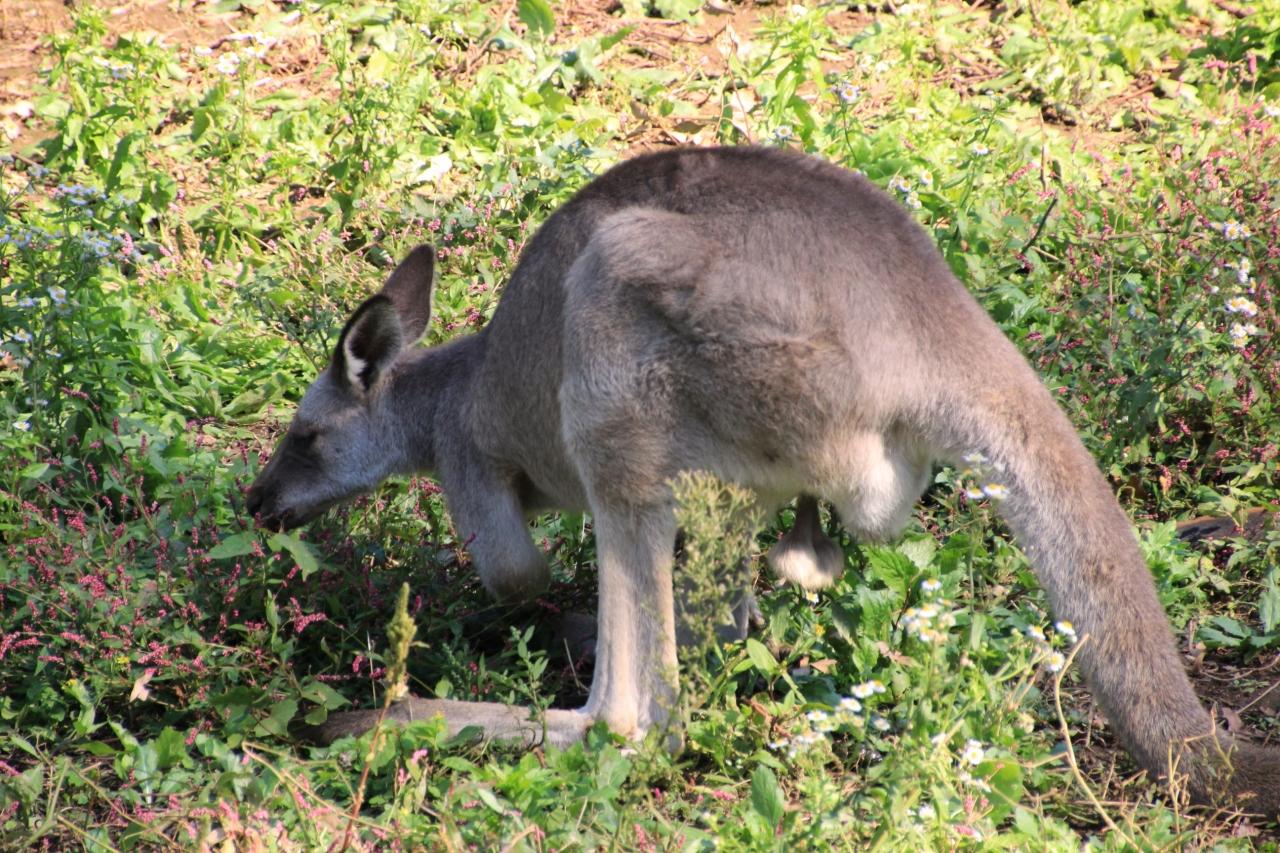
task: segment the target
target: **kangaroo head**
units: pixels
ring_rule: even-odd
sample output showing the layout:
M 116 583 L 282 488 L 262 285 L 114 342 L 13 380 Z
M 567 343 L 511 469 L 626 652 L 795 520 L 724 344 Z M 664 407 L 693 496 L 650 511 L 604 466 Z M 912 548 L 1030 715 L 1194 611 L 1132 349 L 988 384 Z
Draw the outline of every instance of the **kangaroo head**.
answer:
M 305 524 L 333 506 L 375 488 L 383 479 L 408 467 L 403 424 L 391 402 L 391 368 L 401 353 L 421 336 L 429 319 L 435 252 L 426 244 L 412 251 L 393 272 L 380 293 L 366 300 L 348 319 L 330 361 L 305 394 L 283 439 L 247 493 L 247 508 L 267 528 L 288 529 Z

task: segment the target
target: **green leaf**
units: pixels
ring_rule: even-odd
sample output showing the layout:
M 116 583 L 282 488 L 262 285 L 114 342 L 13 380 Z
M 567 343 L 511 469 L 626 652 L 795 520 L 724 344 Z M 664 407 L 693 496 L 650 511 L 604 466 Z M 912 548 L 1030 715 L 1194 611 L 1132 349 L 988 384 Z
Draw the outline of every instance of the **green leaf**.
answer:
M 442 767 L 449 769 L 464 775 L 471 775 L 478 771 L 477 766 L 471 762 L 459 756 L 453 755 L 448 755 L 438 761 Z
M 551 35 L 555 26 L 554 15 L 550 6 L 545 0 L 519 0 L 517 7 L 517 13 L 519 18 L 527 27 L 531 35 L 537 38 L 545 39 Z
M 634 30 L 634 26 L 626 26 L 615 32 L 601 38 L 599 44 L 601 53 L 617 44 Z
M 779 665 L 771 652 L 761 643 L 753 638 L 747 638 L 746 643 L 746 650 L 749 658 L 756 669 L 767 675 L 775 675 L 779 669 Z
M 191 130 L 190 132 L 192 141 L 198 141 L 210 127 L 212 124 L 212 110 L 205 108 L 201 108 L 194 111 Z
M 838 635 L 848 643 L 853 644 L 857 642 L 859 618 L 858 614 L 846 607 L 838 601 L 833 600 L 830 607 L 830 612 L 832 623 L 836 629 Z
M 267 623 L 271 630 L 272 637 L 274 638 L 278 632 L 279 626 L 279 615 L 278 608 L 273 595 L 267 594 L 265 601 L 264 608 Z
M 44 475 L 50 468 L 49 463 L 34 463 L 25 467 L 19 471 L 19 476 L 25 479 L 37 479 Z
M 506 807 L 502 806 L 492 791 L 486 787 L 478 787 L 475 789 L 478 799 L 491 810 L 500 815 L 505 815 L 507 811 Z
M 104 188 L 108 192 L 114 192 L 119 188 L 121 172 L 131 153 L 131 146 L 142 136 L 137 132 L 127 134 L 121 138 L 116 147 L 115 153 L 107 175 Z
M 211 559 L 222 559 L 244 555 L 253 551 L 257 538 L 256 534 L 252 531 L 245 531 L 228 537 L 209 550 L 208 555 Z
M 395 72 L 397 65 L 396 59 L 386 51 L 380 49 L 374 51 L 367 60 L 365 69 L 368 79 L 373 82 L 382 82 L 388 80 Z
M 860 609 L 859 636 L 865 638 L 887 640 L 894 610 L 896 609 L 897 597 L 894 592 L 887 590 L 873 590 L 866 586 L 859 586 L 856 595 Z
M 184 734 L 170 727 L 165 727 L 160 734 L 152 743 L 155 748 L 159 767 L 163 769 L 184 762 L 188 757 Z
M 1041 838 L 1043 831 L 1040 824 L 1040 819 L 1033 813 L 1027 809 L 1019 807 L 1015 810 L 1014 817 L 1014 824 L 1018 830 L 1031 839 Z
M 927 568 L 937 550 L 937 544 L 932 537 L 923 537 L 904 541 L 899 545 L 897 550 L 909 559 L 918 569 L 923 570 Z
M 612 800 L 615 796 L 631 770 L 631 762 L 623 756 L 619 750 L 612 746 L 607 746 L 600 752 L 595 775 L 595 793 L 605 801 Z
M 349 702 L 349 700 L 323 682 L 316 681 L 305 685 L 300 694 L 302 698 L 320 705 L 329 710 L 333 710 Z
M 873 548 L 866 551 L 868 560 L 868 570 L 871 575 L 882 582 L 887 587 L 905 599 L 910 581 L 918 572 L 916 564 L 904 554 L 886 549 Z
M 289 723 L 297 712 L 297 701 L 292 699 L 285 699 L 275 703 L 271 708 L 269 715 L 261 720 L 256 728 L 259 735 L 266 734 L 282 737 L 286 735 Z
M 985 762 L 977 768 L 977 772 L 987 778 L 992 790 L 992 807 L 991 820 L 999 822 L 1010 813 L 1020 801 L 1024 792 L 1022 768 L 1017 762 L 1007 761 L 999 761 Z
M 304 580 L 318 569 L 319 561 L 309 544 L 290 534 L 284 533 L 278 533 L 271 536 L 268 540 L 268 544 L 271 549 L 276 551 L 283 550 L 288 552 L 300 569 L 302 579 Z
M 1259 599 L 1259 615 L 1264 631 L 1269 633 L 1275 631 L 1280 625 L 1280 569 L 1272 568 L 1264 584 L 1263 592 Z
M 106 742 L 94 740 L 84 744 L 83 747 L 87 752 L 96 757 L 112 757 L 116 755 L 116 750 Z
M 241 708 L 264 704 L 270 699 L 263 689 L 241 685 L 230 689 L 209 699 L 210 703 L 215 707 L 226 709 Z
M 663 18 L 670 20 L 690 20 L 702 7 L 704 0 L 654 0 L 653 6 L 656 12 Z
M 880 651 L 875 641 L 865 637 L 860 637 L 854 649 L 853 662 L 858 672 L 865 674 L 873 672 L 881 656 Z
M 776 829 L 781 822 L 785 813 L 785 802 L 776 777 L 772 770 L 761 763 L 753 774 L 751 784 L 751 799 L 754 810 L 763 817 L 770 827 Z
M 1223 616 L 1214 616 L 1208 623 L 1201 625 L 1197 635 L 1211 647 L 1221 647 L 1234 648 L 1239 646 L 1250 637 L 1252 632 L 1236 620 Z

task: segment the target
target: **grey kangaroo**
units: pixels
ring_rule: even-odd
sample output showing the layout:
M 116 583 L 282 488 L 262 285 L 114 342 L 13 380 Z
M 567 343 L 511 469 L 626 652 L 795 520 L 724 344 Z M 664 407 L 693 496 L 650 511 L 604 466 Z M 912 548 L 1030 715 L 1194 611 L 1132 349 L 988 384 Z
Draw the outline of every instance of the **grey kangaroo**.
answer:
M 545 713 L 491 703 L 411 699 L 396 706 L 396 717 L 443 713 L 451 729 L 480 724 L 492 738 L 570 743 L 596 720 L 631 738 L 665 723 L 676 690 L 677 650 L 673 595 L 673 476 L 696 468 L 748 487 L 769 507 L 802 495 L 795 527 L 769 555 L 779 574 L 808 588 L 831 584 L 843 567 L 843 556 L 817 525 L 817 497 L 830 501 L 854 536 L 880 541 L 898 534 L 929 479 L 931 463 L 978 451 L 998 467 L 1009 494 L 998 506 L 1035 566 L 1056 618 L 1070 620 L 1085 641 L 1078 659 L 1112 725 L 1140 763 L 1155 774 L 1183 773 L 1198 800 L 1236 803 L 1271 816 L 1280 812 L 1280 750 L 1253 745 L 1218 729 L 1193 692 L 1129 521 L 1071 425 L 1025 360 L 952 273 L 929 237 L 900 205 L 859 175 L 806 156 L 776 150 L 730 148 L 663 151 L 624 162 L 593 181 L 546 221 L 529 243 L 487 328 L 435 348 L 414 347 L 429 320 L 435 255 L 430 246 L 415 248 L 347 322 L 329 365 L 310 387 L 277 450 L 248 493 L 248 508 L 268 527 L 298 526 L 394 474 L 434 471 L 485 588 L 500 600 L 528 599 L 548 583 L 548 568 L 526 529 L 530 513 L 555 508 L 591 511 L 599 558 L 598 636 L 594 676 L 585 708 Z M 330 733 L 368 728 L 374 712 L 355 712 Z

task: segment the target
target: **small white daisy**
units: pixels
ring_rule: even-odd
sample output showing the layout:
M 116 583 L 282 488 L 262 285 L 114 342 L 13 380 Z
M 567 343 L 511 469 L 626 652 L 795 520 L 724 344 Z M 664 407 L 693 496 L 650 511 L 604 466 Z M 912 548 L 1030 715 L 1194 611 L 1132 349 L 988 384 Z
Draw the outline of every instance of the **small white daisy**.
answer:
M 1225 308 L 1230 313 L 1237 313 L 1242 314 L 1248 317 L 1252 317 L 1256 315 L 1258 311 L 1258 307 L 1254 302 L 1247 298 L 1242 296 L 1237 296 L 1227 300 Z
M 982 493 L 987 497 L 993 500 L 1000 501 L 1008 498 L 1008 490 L 1006 486 L 996 483 L 988 483 L 982 487 Z

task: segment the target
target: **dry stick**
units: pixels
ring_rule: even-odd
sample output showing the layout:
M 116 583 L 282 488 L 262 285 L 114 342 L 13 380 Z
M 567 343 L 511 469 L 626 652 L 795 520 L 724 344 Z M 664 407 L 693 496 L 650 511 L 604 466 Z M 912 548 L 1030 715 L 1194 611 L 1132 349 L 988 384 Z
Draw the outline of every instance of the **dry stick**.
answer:
M 1107 812 L 1092 790 L 1080 769 L 1076 758 L 1062 704 L 1061 682 L 1074 658 L 1090 637 L 1086 634 L 1080 638 L 1054 679 L 1054 700 L 1055 708 L 1066 749 L 1067 761 L 1077 783 L 1083 790 L 1088 799 L 1108 827 L 1130 845 L 1137 848 L 1137 842 L 1117 825 Z
M 1266 688 L 1244 705 L 1236 711 L 1242 713 L 1265 698 L 1273 691 L 1280 688 L 1280 681 L 1277 682 Z
M 501 853 L 508 853 L 516 849 L 516 844 L 529 835 L 535 832 L 538 828 L 537 824 L 531 824 L 522 831 L 510 839 L 502 849 Z
M 86 843 L 86 847 L 90 846 L 90 841 L 94 847 L 100 847 L 112 853 L 121 853 L 120 849 L 99 838 L 92 838 L 85 829 L 76 825 L 69 819 L 62 815 L 55 816 L 55 822 L 73 834 L 78 836 Z
M 1025 256 L 1028 251 L 1032 248 L 1040 236 L 1046 224 L 1047 220 L 1054 209 L 1058 201 L 1056 194 L 1051 200 L 1040 218 L 1038 223 L 1033 233 L 1018 254 Z
M 1213 0 L 1214 5 L 1218 8 L 1239 19 L 1245 18 L 1251 15 L 1252 11 L 1241 7 L 1235 6 L 1223 0 Z

